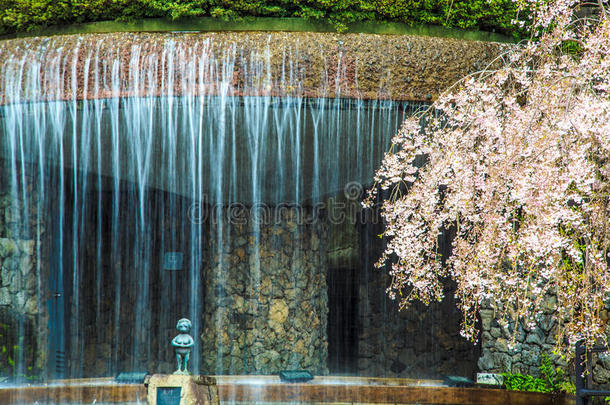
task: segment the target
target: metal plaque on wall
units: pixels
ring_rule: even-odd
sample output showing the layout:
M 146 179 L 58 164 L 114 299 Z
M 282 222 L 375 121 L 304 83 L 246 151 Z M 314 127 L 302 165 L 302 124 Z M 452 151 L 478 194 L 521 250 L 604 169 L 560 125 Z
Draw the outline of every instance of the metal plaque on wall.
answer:
M 169 387 L 165 388 L 159 387 L 157 390 L 157 396 L 156 401 L 157 405 L 180 405 L 181 391 L 182 387 Z

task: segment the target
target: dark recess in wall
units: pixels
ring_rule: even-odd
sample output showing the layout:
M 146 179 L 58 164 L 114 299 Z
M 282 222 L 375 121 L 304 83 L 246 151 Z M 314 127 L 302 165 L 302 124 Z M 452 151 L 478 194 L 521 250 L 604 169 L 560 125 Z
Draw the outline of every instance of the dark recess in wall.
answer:
M 358 326 L 359 282 L 357 269 L 345 269 L 329 268 L 327 276 L 329 303 L 328 328 L 328 369 L 331 374 L 357 374 L 358 368 L 358 342 L 359 330 Z

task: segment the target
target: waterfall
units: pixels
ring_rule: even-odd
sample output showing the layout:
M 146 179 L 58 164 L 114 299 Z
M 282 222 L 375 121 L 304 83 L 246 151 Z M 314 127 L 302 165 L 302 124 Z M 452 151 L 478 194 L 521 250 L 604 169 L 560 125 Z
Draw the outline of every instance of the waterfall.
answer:
M 39 371 L 52 377 L 113 375 L 123 371 L 172 371 L 175 366 L 168 343 L 175 334 L 175 322 L 183 316 L 192 320 L 196 344 L 191 363 L 192 372 L 224 373 L 275 372 L 277 368 L 308 367 L 320 373 L 327 373 L 323 343 L 326 338 L 326 278 L 329 219 L 315 209 L 338 195 L 345 200 L 346 185 L 372 185 L 374 172 L 404 118 L 422 106 L 418 103 L 362 99 L 350 88 L 359 80 L 349 57 L 298 40 L 280 44 L 270 35 L 242 41 L 213 35 L 169 34 L 123 34 L 17 40 L 0 44 L 0 197 L 10 201 L 20 220 L 0 222 L 0 237 L 31 245 L 33 288 L 22 291 L 30 305 L 14 305 L 21 325 L 35 324 L 38 349 L 47 359 L 37 360 L 22 354 L 18 374 Z M 295 213 L 321 217 L 322 225 L 301 223 Z M 268 345 L 269 332 L 278 341 L 288 339 L 289 345 L 280 349 Z M 298 316 L 302 312 L 321 330 L 316 334 Z M 177 270 L 166 264 L 172 256 L 182 263 Z M 321 61 L 313 72 L 307 61 Z M 312 74 L 315 78 L 316 94 L 311 93 Z M 279 221 L 269 222 L 270 213 L 279 217 Z

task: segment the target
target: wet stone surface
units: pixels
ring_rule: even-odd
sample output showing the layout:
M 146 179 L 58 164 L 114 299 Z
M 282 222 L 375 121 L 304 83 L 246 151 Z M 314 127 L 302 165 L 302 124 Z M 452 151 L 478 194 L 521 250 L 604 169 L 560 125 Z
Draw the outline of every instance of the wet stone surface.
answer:
M 327 348 L 326 325 L 328 313 L 328 301 L 326 285 L 326 270 L 328 235 L 327 225 L 323 219 L 310 224 L 302 224 L 288 211 L 278 220 L 271 224 L 255 225 L 250 217 L 243 225 L 222 226 L 226 231 L 220 244 L 215 240 L 211 240 L 208 247 L 213 258 L 212 266 L 206 270 L 205 312 L 203 322 L 205 326 L 201 336 L 204 370 L 209 373 L 223 372 L 233 374 L 271 374 L 287 369 L 307 369 L 318 375 L 327 373 Z
M 22 225 L 17 223 L 9 196 L 0 194 L 0 214 L 4 219 L 0 224 L 0 349 L 0 375 L 9 377 L 19 374 L 30 376 L 36 375 L 40 370 L 42 360 L 38 350 L 42 336 L 37 331 L 37 327 L 41 314 L 41 307 L 38 294 L 38 281 L 36 269 L 35 244 L 34 240 L 20 238 L 26 236 L 22 232 Z
M 196 34 L 174 33 L 124 33 L 73 35 L 6 40 L 0 42 L 0 60 L 6 60 L 4 70 L 18 69 L 22 62 L 39 64 L 43 76 L 41 94 L 53 99 L 86 99 L 125 96 L 174 95 L 198 95 L 218 93 L 221 84 L 213 80 L 215 61 L 231 87 L 238 89 L 234 95 L 263 95 L 408 100 L 431 101 L 446 88 L 468 74 L 483 69 L 510 45 L 500 43 L 402 35 L 265 32 L 218 32 Z M 139 78 L 137 86 L 132 83 L 114 84 L 111 76 L 118 74 L 123 78 L 132 77 L 156 64 L 156 76 Z M 70 67 L 63 72 L 63 83 L 76 83 L 77 86 L 59 84 L 50 77 L 59 65 Z M 202 64 L 201 74 L 193 76 L 185 67 Z M 0 104 L 12 101 L 5 91 L 0 91 Z M 94 79 L 104 84 L 103 88 L 93 90 Z

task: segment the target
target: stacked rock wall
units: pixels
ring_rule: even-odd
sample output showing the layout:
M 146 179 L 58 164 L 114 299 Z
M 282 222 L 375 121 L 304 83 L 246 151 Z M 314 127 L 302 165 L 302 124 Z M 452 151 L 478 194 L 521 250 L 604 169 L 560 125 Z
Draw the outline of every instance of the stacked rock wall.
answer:
M 39 293 L 40 275 L 37 268 L 37 252 L 36 237 L 43 231 L 42 226 L 38 227 L 36 212 L 29 212 L 29 221 L 23 221 L 24 212 L 20 211 L 19 207 L 32 207 L 31 202 L 35 200 L 31 178 L 27 177 L 27 188 L 18 195 L 10 188 L 7 180 L 0 184 L 0 376 L 23 378 L 30 378 L 40 374 L 46 363 L 45 349 L 46 329 L 41 327 L 47 319 L 45 307 L 40 303 L 43 298 Z M 2 175 L 4 162 L 0 161 L 0 176 Z
M 553 316 L 554 297 L 549 297 L 544 317 L 538 322 L 537 327 L 531 330 L 526 330 L 520 325 L 516 332 L 511 328 L 504 328 L 496 321 L 493 309 L 485 308 L 480 311 L 481 325 L 481 356 L 478 361 L 478 367 L 481 372 L 491 372 L 496 373 L 511 372 L 538 376 L 543 354 L 553 357 L 557 365 L 569 370 L 568 364 L 556 356 L 552 356 L 555 343 L 554 332 L 557 326 Z M 510 343 L 514 335 L 515 345 L 511 348 Z
M 205 275 L 204 329 L 201 335 L 203 363 L 202 370 L 209 373 L 251 374 L 272 374 L 284 369 L 307 369 L 318 375 L 327 373 L 327 344 L 326 327 L 328 312 L 328 302 L 326 279 L 328 232 L 326 220 L 310 212 L 289 209 L 281 211 L 271 222 L 254 220 L 248 213 L 239 220 L 229 221 L 225 217 L 211 228 L 207 254 L 211 259 Z
M 496 373 L 509 372 L 539 376 L 539 369 L 544 355 L 548 356 L 553 362 L 554 366 L 563 369 L 573 380 L 575 375 L 573 359 L 568 360 L 561 356 L 554 354 L 556 330 L 559 326 L 554 315 L 557 301 L 554 296 L 549 295 L 545 297 L 544 313 L 538 320 L 535 328 L 527 329 L 519 325 L 516 332 L 511 328 L 503 328 L 497 321 L 493 310 L 488 308 L 482 309 L 480 313 L 481 323 L 481 355 L 478 361 L 478 368 L 480 372 L 487 372 Z M 591 379 L 595 387 L 607 389 L 610 385 L 610 353 L 593 354 Z M 514 335 L 515 342 L 512 348 L 510 342 Z M 601 316 L 607 317 L 607 311 Z M 610 342 L 610 330 L 607 334 Z
M 557 302 L 556 297 L 548 295 L 545 299 L 545 309 L 544 314 L 533 329 L 525 329 L 521 324 L 516 331 L 501 327 L 495 318 L 494 311 L 488 308 L 481 310 L 481 356 L 478 361 L 478 367 L 481 372 L 497 373 L 508 372 L 540 376 L 539 368 L 544 355 L 548 356 L 553 362 L 554 366 L 562 369 L 574 380 L 575 372 L 573 359 L 568 360 L 561 356 L 554 354 L 556 332 L 558 325 L 554 315 Z M 610 352 L 593 354 L 591 366 L 591 379 L 594 388 L 603 389 L 610 387 Z M 512 336 L 516 337 L 514 346 L 510 347 Z M 608 311 L 603 311 L 602 316 L 608 319 Z M 610 343 L 610 329 L 606 333 Z
M 0 375 L 9 376 L 30 377 L 36 375 L 43 366 L 42 362 L 43 358 L 40 354 L 39 323 L 40 309 L 37 292 L 38 283 L 35 266 L 34 247 L 33 241 L 8 238 L 0 238 Z

